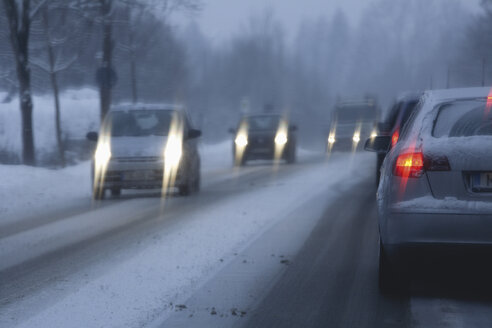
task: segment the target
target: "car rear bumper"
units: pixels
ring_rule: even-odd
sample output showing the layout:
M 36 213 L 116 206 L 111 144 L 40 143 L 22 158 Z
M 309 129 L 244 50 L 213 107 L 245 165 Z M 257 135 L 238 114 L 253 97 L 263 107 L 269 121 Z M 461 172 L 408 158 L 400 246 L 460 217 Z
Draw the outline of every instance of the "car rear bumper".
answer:
M 486 214 L 482 213 L 478 214 L 424 213 L 392 212 L 380 225 L 380 233 L 383 244 L 396 247 L 400 246 L 445 245 L 477 245 L 492 246 L 492 214 Z

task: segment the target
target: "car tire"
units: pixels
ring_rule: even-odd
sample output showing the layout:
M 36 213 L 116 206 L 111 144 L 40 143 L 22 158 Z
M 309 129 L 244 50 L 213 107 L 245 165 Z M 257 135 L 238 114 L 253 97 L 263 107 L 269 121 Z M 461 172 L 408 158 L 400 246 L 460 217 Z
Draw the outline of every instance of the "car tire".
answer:
M 191 193 L 193 189 L 193 181 L 188 177 L 185 183 L 179 186 L 178 188 L 178 192 L 180 196 L 189 196 Z
M 193 188 L 194 192 L 199 192 L 201 187 L 201 178 L 200 173 L 199 171 L 196 175 L 193 185 Z
M 389 295 L 399 295 L 403 294 L 407 291 L 409 283 L 406 272 L 398 265 L 390 260 L 387 255 L 380 240 L 379 245 L 379 272 L 378 276 L 379 282 L 379 289 L 382 294 Z
M 100 189 L 96 187 L 97 188 L 93 188 L 92 194 L 93 200 L 104 200 L 105 198 L 105 189 Z
M 111 189 L 111 195 L 114 196 L 120 196 L 121 194 L 121 189 L 119 188 L 115 188 Z
M 296 155 L 295 151 L 291 151 L 291 153 L 290 151 L 287 157 L 287 160 L 286 160 L 288 164 L 292 164 L 296 162 Z

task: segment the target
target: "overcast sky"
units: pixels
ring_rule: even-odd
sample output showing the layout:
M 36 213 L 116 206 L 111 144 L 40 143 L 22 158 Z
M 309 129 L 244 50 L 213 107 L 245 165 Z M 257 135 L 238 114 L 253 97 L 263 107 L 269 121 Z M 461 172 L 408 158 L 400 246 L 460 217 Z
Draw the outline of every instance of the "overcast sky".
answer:
M 345 11 L 353 23 L 357 22 L 360 15 L 364 8 L 374 0 L 203 0 L 204 4 L 203 11 L 194 18 L 200 26 L 205 34 L 212 40 L 218 42 L 226 40 L 232 35 L 238 32 L 247 22 L 249 17 L 254 13 L 260 13 L 267 8 L 273 8 L 276 18 L 282 22 L 288 35 L 291 36 L 296 32 L 301 21 L 307 18 L 316 18 L 322 16 L 331 17 L 334 12 L 339 8 Z M 480 0 L 461 0 L 463 3 L 471 8 L 476 9 Z M 408 1 L 406 0 L 394 0 L 397 1 Z

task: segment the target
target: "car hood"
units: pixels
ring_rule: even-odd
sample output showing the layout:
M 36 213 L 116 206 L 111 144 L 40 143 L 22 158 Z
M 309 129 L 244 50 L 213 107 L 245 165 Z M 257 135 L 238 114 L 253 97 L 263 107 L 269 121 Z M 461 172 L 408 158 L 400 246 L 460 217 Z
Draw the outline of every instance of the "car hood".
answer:
M 143 137 L 111 137 L 111 153 L 114 158 L 123 157 L 157 157 L 163 155 L 165 144 L 166 146 L 167 137 L 159 136 L 147 136 Z

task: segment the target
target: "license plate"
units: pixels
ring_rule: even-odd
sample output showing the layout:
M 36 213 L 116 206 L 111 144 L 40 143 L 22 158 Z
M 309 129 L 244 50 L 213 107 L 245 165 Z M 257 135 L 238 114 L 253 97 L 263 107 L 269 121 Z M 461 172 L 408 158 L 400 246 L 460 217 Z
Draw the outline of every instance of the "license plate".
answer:
M 123 180 L 128 181 L 140 181 L 149 179 L 151 175 L 151 172 L 143 171 L 133 171 L 129 172 L 125 172 L 123 175 Z
M 472 191 L 481 192 L 492 192 L 492 172 L 485 172 L 483 173 L 477 173 L 472 175 Z

